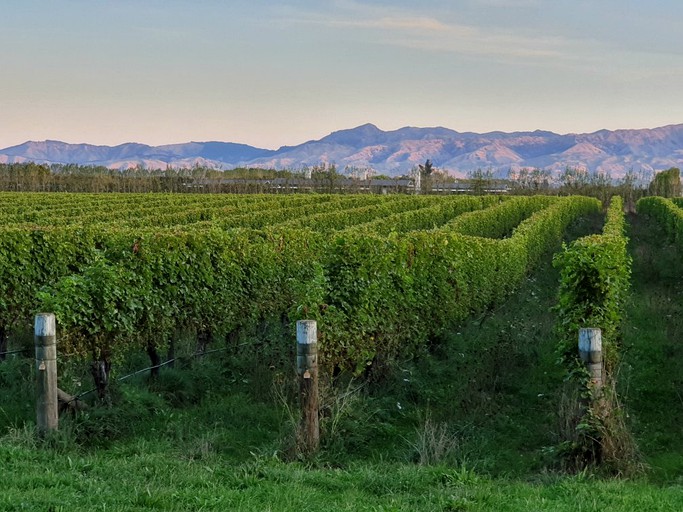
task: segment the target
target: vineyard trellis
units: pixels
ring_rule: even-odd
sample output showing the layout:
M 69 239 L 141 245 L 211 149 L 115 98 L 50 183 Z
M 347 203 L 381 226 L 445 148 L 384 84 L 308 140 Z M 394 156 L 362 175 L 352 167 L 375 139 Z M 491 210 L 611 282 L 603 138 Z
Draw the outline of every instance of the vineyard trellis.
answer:
M 146 350 L 153 363 L 158 349 L 172 343 L 173 333 L 182 327 L 196 332 L 200 339 L 230 338 L 268 323 L 291 327 L 297 319 L 314 319 L 319 323 L 321 363 L 325 368 L 359 373 L 379 368 L 399 353 L 414 354 L 444 333 L 448 326 L 502 299 L 519 284 L 543 253 L 557 246 L 567 225 L 577 217 L 600 209 L 599 201 L 583 197 L 535 197 L 335 196 L 322 194 L 267 196 L 128 194 L 26 194 L 0 193 L 0 331 L 9 332 L 28 323 L 37 310 L 51 310 L 57 315 L 63 356 L 88 359 L 106 374 L 117 356 L 133 349 Z M 102 375 L 98 384 L 102 394 L 108 377 Z

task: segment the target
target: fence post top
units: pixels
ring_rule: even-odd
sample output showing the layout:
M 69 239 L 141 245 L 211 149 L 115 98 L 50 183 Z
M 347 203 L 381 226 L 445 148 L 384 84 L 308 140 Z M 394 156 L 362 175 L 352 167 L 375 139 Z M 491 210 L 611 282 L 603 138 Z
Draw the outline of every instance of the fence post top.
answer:
M 587 352 L 602 351 L 602 346 L 601 329 L 597 328 L 579 328 L 579 339 L 578 344 L 580 352 Z
M 296 325 L 297 333 L 297 342 L 300 344 L 313 344 L 317 343 L 317 322 L 314 320 L 299 320 Z
M 34 326 L 35 336 L 39 336 L 41 337 L 48 336 L 56 336 L 56 321 L 54 313 L 38 313 L 35 317 L 35 321 Z

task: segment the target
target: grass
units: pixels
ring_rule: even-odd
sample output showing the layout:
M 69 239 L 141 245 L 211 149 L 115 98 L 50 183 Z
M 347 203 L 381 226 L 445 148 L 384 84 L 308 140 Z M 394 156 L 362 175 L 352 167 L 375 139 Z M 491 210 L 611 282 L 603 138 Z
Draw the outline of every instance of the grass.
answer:
M 238 464 L 217 456 L 197 460 L 184 458 L 175 450 L 138 441 L 106 451 L 87 453 L 56 452 L 50 449 L 22 446 L 16 438 L 13 443 L 3 442 L 0 451 L 4 471 L 3 492 L 0 496 L 0 510 L 106 511 L 167 510 L 308 510 L 429 511 L 530 510 L 566 511 L 587 510 L 679 510 L 683 499 L 683 487 L 659 488 L 645 483 L 594 479 L 587 475 L 563 476 L 540 474 L 532 482 L 482 475 L 465 466 L 456 467 L 438 466 L 422 467 L 393 463 L 355 463 L 343 468 L 313 467 L 298 463 L 285 463 L 273 457 L 255 455 Z
M 76 418 L 62 418 L 59 432 L 40 442 L 33 431 L 31 361 L 17 358 L 0 364 L 0 466 L 3 476 L 0 511 L 29 510 L 73 511 L 86 510 L 269 510 L 468 511 L 683 510 L 683 456 L 680 327 L 681 289 L 679 253 L 663 244 L 655 228 L 644 219 L 633 219 L 634 291 L 625 328 L 621 385 L 632 428 L 651 471 L 637 480 L 616 480 L 588 472 L 572 475 L 561 473 L 555 451 L 563 386 L 562 370 L 555 364 L 554 316 L 549 311 L 556 299 L 558 275 L 547 261 L 509 300 L 453 331 L 417 360 L 394 362 L 393 370 L 381 380 L 323 382 L 323 442 L 320 454 L 305 461 L 290 453 L 296 390 L 290 377 L 291 361 L 257 354 L 247 346 L 241 354 L 219 353 L 163 372 L 153 384 L 141 375 L 114 388 L 114 408 L 94 408 Z M 594 219 L 574 229 L 573 236 L 600 229 L 600 219 Z M 77 370 L 65 367 L 64 383 L 81 382 Z M 130 365 L 132 369 L 146 365 L 142 359 Z
M 664 233 L 654 221 L 633 215 L 630 219 L 631 252 L 633 256 L 632 295 L 624 328 L 623 357 L 621 380 L 621 393 L 631 413 L 632 428 L 647 462 L 652 468 L 651 476 L 656 481 L 683 483 L 683 264 L 681 252 L 668 242 Z

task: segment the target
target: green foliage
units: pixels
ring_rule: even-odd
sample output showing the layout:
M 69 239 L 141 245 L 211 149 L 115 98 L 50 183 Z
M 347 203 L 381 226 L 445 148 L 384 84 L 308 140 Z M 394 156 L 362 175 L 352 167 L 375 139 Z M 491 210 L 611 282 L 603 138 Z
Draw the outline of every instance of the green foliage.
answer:
M 89 234 L 80 230 L 47 229 L 43 230 L 25 229 L 13 226 L 0 227 L 0 326 L 9 330 L 16 328 L 21 329 L 32 324 L 32 315 L 39 307 L 37 292 L 41 286 L 53 284 L 63 276 L 78 271 L 92 260 L 93 254 L 92 239 Z
M 21 163 L 0 164 L 0 190 L 16 191 L 103 192 L 175 192 L 186 193 L 195 191 L 218 192 L 258 192 L 263 188 L 269 189 L 267 180 L 280 179 L 287 185 L 288 180 L 296 179 L 297 173 L 285 170 L 240 168 L 225 171 L 196 165 L 190 168 L 182 168 L 148 169 L 142 166 L 124 170 L 112 169 L 102 166 L 67 164 L 55 164 L 47 165 L 29 162 Z
M 570 426 L 562 432 L 564 439 L 560 450 L 573 469 L 580 469 L 590 464 L 601 463 L 617 472 L 634 472 L 638 470 L 637 449 L 625 424 L 614 384 L 621 343 L 621 328 L 631 276 L 631 259 L 627 251 L 627 239 L 624 233 L 625 223 L 622 198 L 614 195 L 609 206 L 602 234 L 583 237 L 572 243 L 555 256 L 554 263 L 561 271 L 558 303 L 556 309 L 558 316 L 559 351 L 563 365 L 572 382 L 568 386 L 578 386 L 561 412 L 564 422 Z M 595 390 L 579 357 L 577 343 L 580 328 L 599 328 L 602 332 L 602 357 L 605 369 L 601 388 Z
M 573 197 L 555 201 L 539 198 L 530 202 L 553 202 L 552 206 L 536 212 L 520 224 L 509 239 L 499 240 L 460 235 L 445 228 L 432 231 L 414 231 L 401 236 L 377 237 L 368 234 L 345 232 L 334 238 L 326 253 L 323 265 L 328 287 L 320 316 L 324 361 L 331 367 L 338 367 L 358 373 L 371 366 L 380 373 L 384 365 L 398 357 L 408 358 L 418 354 L 427 344 L 436 342 L 451 325 L 487 308 L 506 297 L 538 262 L 542 254 L 558 245 L 566 227 L 573 220 L 599 208 L 599 203 L 593 199 Z M 499 217 L 496 221 L 507 227 L 511 223 L 508 217 Z
M 518 225 L 532 214 L 547 207 L 556 202 L 558 198 L 545 196 L 533 196 L 532 198 L 526 197 L 515 197 L 488 208 L 474 211 L 460 215 L 444 226 L 445 229 L 466 235 L 493 238 L 503 238 L 509 236 Z
M 610 372 L 615 368 L 618 358 L 619 327 L 622 320 L 630 279 L 630 271 L 631 259 L 627 252 L 627 244 L 628 240 L 624 234 L 625 224 L 622 198 L 614 195 L 608 209 L 606 221 L 602 234 L 586 236 L 572 243 L 555 256 L 554 264 L 561 269 L 560 286 L 557 309 L 559 317 L 558 325 L 561 341 L 560 351 L 566 366 L 570 371 L 578 366 L 578 356 L 576 348 L 579 328 L 590 327 L 602 329 L 603 353 L 607 368 Z
M 476 195 L 480 195 L 489 191 L 494 182 L 494 174 L 491 169 L 483 170 L 479 168 L 475 170 L 468 172 L 467 180 L 465 182 L 471 186 L 472 193 Z
M 665 171 L 659 171 L 649 185 L 649 194 L 670 198 L 675 197 L 679 197 L 681 194 L 680 169 L 673 167 Z
M 669 239 L 679 245 L 679 247 L 683 246 L 683 204 L 680 200 L 670 199 L 666 199 L 662 197 L 647 197 L 639 200 L 636 206 L 638 213 L 648 215 L 656 219 L 663 227 Z
M 150 292 L 150 283 L 143 281 L 141 276 L 124 267 L 107 262 L 102 255 L 98 255 L 95 260 L 80 273 L 65 276 L 53 285 L 38 292 L 39 308 L 44 311 L 54 312 L 63 333 L 61 348 L 68 354 L 83 356 L 90 355 L 93 360 L 109 359 L 114 350 L 125 350 L 128 342 L 134 338 L 142 314 L 144 297 Z
M 551 187 L 553 177 L 552 176 L 552 170 L 535 168 L 531 169 L 525 168 L 517 170 L 510 170 L 508 177 L 514 192 L 518 194 L 543 193 L 547 193 Z
M 578 196 L 572 196 L 562 199 L 544 209 L 537 211 L 518 225 L 511 237 L 500 242 L 505 245 L 511 245 L 518 254 L 523 254 L 527 270 L 531 269 L 537 265 L 543 255 L 550 249 L 554 249 L 561 242 L 565 229 L 575 220 L 600 210 L 600 202 L 593 198 Z
M 374 204 L 369 202 L 363 197 L 363 205 L 353 208 L 342 209 L 338 208 L 331 211 L 318 213 L 293 219 L 279 224 L 279 227 L 294 229 L 310 229 L 321 232 L 336 231 L 370 222 L 376 219 L 381 219 L 396 213 L 405 213 L 421 209 L 444 202 L 442 197 L 434 196 L 420 197 L 410 196 L 405 196 L 398 198 L 394 198 L 390 201 L 384 201 Z
M 322 358 L 326 365 L 359 373 L 369 368 L 377 374 L 396 357 L 412 357 L 439 338 L 451 324 L 487 308 L 513 290 L 544 253 L 558 243 L 569 221 L 598 207 L 596 201 L 580 197 L 557 199 L 542 197 L 512 199 L 459 197 L 285 196 L 212 197 L 124 196 L 56 196 L 13 195 L 1 206 L 11 217 L 0 235 L 0 268 L 6 293 L 0 296 L 0 316 L 7 322 L 27 322 L 37 309 L 52 309 L 58 317 L 67 352 L 104 361 L 133 347 L 163 346 L 179 329 L 188 329 L 210 338 L 267 330 L 273 323 L 292 333 L 295 319 L 310 318 L 320 321 Z M 465 211 L 480 208 L 469 215 L 468 234 L 509 237 L 503 240 L 461 235 L 444 223 Z M 283 352 L 289 340 L 281 336 L 270 341 Z M 389 231 L 384 218 L 397 220 L 397 229 Z M 106 226 L 107 218 L 121 226 Z M 38 227 L 29 220 L 52 225 Z M 433 232 L 421 229 L 439 225 Z
M 428 229 L 435 229 L 445 225 L 467 212 L 484 209 L 494 206 L 507 199 L 506 197 L 492 196 L 472 196 L 441 197 L 437 202 L 423 203 L 422 207 L 390 214 L 367 222 L 362 222 L 348 227 L 343 231 L 373 233 L 379 235 L 388 235 L 392 233 L 400 233 Z

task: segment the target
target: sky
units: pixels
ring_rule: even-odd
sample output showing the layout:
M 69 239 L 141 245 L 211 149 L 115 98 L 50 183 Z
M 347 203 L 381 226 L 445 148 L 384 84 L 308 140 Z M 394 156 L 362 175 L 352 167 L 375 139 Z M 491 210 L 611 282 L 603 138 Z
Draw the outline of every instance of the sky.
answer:
M 371 123 L 386 131 L 408 126 L 442 126 L 462 132 L 549 130 L 559 133 L 584 133 L 603 129 L 646 128 L 683 123 L 683 3 L 678 0 L 396 0 L 224 0 L 5 0 L 0 10 L 0 149 L 34 139 L 109 145 L 134 142 L 156 145 L 196 141 L 232 141 L 272 149 L 323 137 L 333 131 Z

